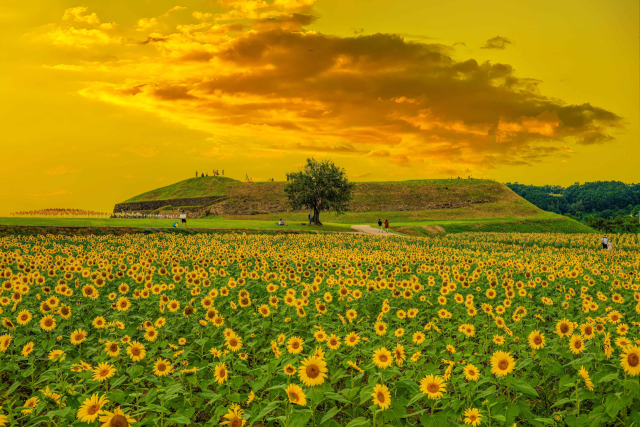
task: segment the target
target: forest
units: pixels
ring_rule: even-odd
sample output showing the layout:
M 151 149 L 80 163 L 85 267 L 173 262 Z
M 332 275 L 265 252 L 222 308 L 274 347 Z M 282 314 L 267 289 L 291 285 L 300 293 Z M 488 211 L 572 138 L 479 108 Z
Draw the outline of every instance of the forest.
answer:
M 543 210 L 572 217 L 599 231 L 610 232 L 640 232 L 640 227 L 638 216 L 640 209 L 640 184 L 628 184 L 618 181 L 598 181 L 586 183 L 576 183 L 567 187 L 552 185 L 539 186 L 514 183 L 505 183 L 509 188 L 528 201 Z

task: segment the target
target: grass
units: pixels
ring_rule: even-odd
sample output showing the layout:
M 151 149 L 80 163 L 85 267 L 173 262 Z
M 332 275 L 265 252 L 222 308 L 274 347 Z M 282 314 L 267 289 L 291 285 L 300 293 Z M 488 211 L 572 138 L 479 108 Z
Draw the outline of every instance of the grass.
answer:
M 549 214 L 533 218 L 524 219 L 510 218 L 494 218 L 467 220 L 435 221 L 425 221 L 418 223 L 410 223 L 398 224 L 393 229 L 403 235 L 420 236 L 433 236 L 444 233 L 453 234 L 468 232 L 502 232 L 525 233 L 563 233 L 567 234 L 582 233 L 596 233 L 593 229 L 575 220 L 554 214 Z
M 171 228 L 175 220 L 145 219 L 106 219 L 38 218 L 22 218 L 0 217 L 0 225 L 43 226 L 72 227 L 114 227 Z M 195 229 L 201 228 L 214 229 L 246 229 L 279 230 L 322 231 L 351 231 L 349 224 L 325 224 L 321 227 L 303 225 L 299 222 L 291 222 L 287 221 L 288 225 L 284 227 L 275 225 L 275 222 L 268 221 L 228 220 L 216 218 L 192 219 L 187 220 L 188 228 Z
M 580 222 L 556 214 L 544 212 L 533 217 L 524 219 L 515 217 L 497 218 L 476 218 L 395 222 L 391 221 L 391 230 L 404 235 L 421 236 L 432 236 L 443 233 L 482 232 L 524 232 L 591 233 L 595 231 Z M 351 232 L 351 223 L 325 222 L 322 227 L 309 226 L 301 221 L 295 221 L 287 216 L 283 216 L 289 224 L 285 227 L 275 225 L 275 221 L 265 220 L 232 220 L 217 216 L 204 219 L 188 219 L 189 230 L 206 229 L 249 230 L 276 230 L 338 232 Z M 162 230 L 169 228 L 173 229 L 172 224 L 177 220 L 143 219 L 76 219 L 66 218 L 62 219 L 44 218 L 13 218 L 5 217 L 0 219 L 0 225 L 71 227 L 136 227 Z M 377 223 L 373 220 L 365 223 L 377 228 Z
M 322 217 L 323 221 L 339 223 L 367 223 L 376 215 L 394 222 L 434 219 L 492 218 L 531 217 L 540 214 L 541 210 L 518 196 L 506 186 L 491 180 L 446 180 L 417 180 L 390 182 L 367 182 L 357 183 L 349 213 L 339 217 L 326 212 Z M 206 177 L 189 179 L 133 197 L 125 202 L 159 200 L 211 196 L 226 196 L 227 200 L 215 205 L 216 209 L 224 214 L 224 219 L 276 221 L 285 214 L 293 221 L 305 221 L 307 212 L 291 212 L 284 192 L 285 182 L 262 182 L 250 184 L 222 177 Z
M 215 196 L 225 196 L 231 187 L 244 184 L 239 181 L 230 178 L 222 177 L 215 177 L 191 178 L 174 184 L 149 191 L 131 198 L 122 203 L 132 202 L 189 198 Z

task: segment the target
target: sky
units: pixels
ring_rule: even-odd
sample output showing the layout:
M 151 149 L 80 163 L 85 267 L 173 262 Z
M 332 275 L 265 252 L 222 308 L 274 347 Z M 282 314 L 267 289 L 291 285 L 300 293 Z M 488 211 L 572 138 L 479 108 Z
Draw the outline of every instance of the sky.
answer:
M 599 180 L 639 181 L 640 13 L 638 0 L 431 1 L 419 0 L 165 0 L 3 0 L 0 6 L 0 201 L 0 214 L 47 208 L 80 208 L 111 212 L 114 204 L 146 191 L 217 169 L 235 179 L 284 180 L 286 172 L 296 171 L 308 157 L 334 160 L 355 181 L 381 181 L 474 176 L 505 182 L 566 185 Z

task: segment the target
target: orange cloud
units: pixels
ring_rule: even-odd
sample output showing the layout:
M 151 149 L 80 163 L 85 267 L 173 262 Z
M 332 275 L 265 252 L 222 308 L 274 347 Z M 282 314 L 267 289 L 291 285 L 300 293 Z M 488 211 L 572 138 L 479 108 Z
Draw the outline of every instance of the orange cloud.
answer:
M 280 0 L 270 3 L 258 0 L 219 0 L 213 3 L 224 11 L 191 11 L 174 30 L 152 32 L 143 39 L 135 31 L 151 26 L 151 20 L 139 20 L 136 28 L 118 28 L 117 36 L 102 28 L 98 17 L 81 7 L 67 10 L 64 21 L 81 22 L 93 27 L 88 29 L 56 28 L 63 35 L 51 38 L 53 43 L 100 49 L 100 45 L 112 44 L 119 39 L 117 59 L 103 62 L 111 78 L 91 81 L 78 93 L 92 99 L 146 111 L 212 135 L 215 147 L 206 153 L 302 151 L 365 158 L 385 158 L 397 165 L 429 167 L 433 170 L 493 169 L 499 165 L 531 165 L 549 158 L 575 155 L 570 144 L 601 144 L 613 142 L 610 130 L 623 127 L 619 115 L 590 104 L 569 105 L 541 93 L 538 80 L 517 75 L 510 64 L 450 59 L 455 48 L 441 44 L 407 40 L 396 34 L 378 34 L 341 37 L 304 30 L 317 19 L 313 0 Z M 157 149 L 136 147 L 128 150 L 144 158 L 158 155 Z M 512 41 L 502 37 L 493 37 L 484 48 L 502 48 Z M 54 67 L 82 72 L 81 64 L 59 64 Z

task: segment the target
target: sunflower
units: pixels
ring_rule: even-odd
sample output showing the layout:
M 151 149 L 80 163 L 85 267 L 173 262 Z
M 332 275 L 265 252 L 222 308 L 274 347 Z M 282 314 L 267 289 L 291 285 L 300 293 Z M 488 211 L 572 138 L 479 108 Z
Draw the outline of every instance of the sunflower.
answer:
M 471 364 L 468 364 L 463 368 L 463 372 L 467 380 L 472 381 L 478 381 L 480 377 L 480 375 L 479 371 L 475 366 Z
M 93 328 L 99 329 L 106 328 L 106 321 L 104 317 L 100 316 L 98 316 L 93 320 L 92 325 L 95 327 Z
M 398 366 L 402 366 L 404 362 L 406 359 L 406 355 L 404 349 L 404 347 L 398 343 L 395 348 L 394 351 L 394 355 L 395 361 Z
M 49 360 L 56 360 L 61 362 L 65 360 L 65 354 L 64 350 L 56 349 L 49 352 L 48 357 Z
M 315 356 L 310 356 L 309 358 L 305 359 L 301 362 L 303 366 L 300 366 L 298 373 L 301 381 L 307 386 L 311 386 L 320 385 L 324 383 L 328 371 L 325 360 L 323 358 Z
M 88 335 L 87 332 L 82 329 L 76 329 L 73 333 L 72 331 L 70 338 L 71 344 L 76 345 L 80 344 L 85 341 Z
M 374 328 L 377 335 L 381 336 L 385 334 L 386 334 L 387 326 L 384 322 L 379 321 L 375 324 Z
M 469 408 L 464 411 L 464 420 L 465 424 L 470 425 L 473 427 L 476 427 L 480 425 L 482 416 L 481 415 L 479 409 L 475 408 Z
M 23 326 L 28 324 L 31 320 L 32 316 L 29 310 L 23 310 L 19 312 L 19 313 L 16 320 L 17 320 L 18 324 Z
M 384 347 L 374 351 L 373 360 L 374 364 L 379 368 L 384 369 L 392 365 L 393 361 L 392 354 Z
M 112 412 L 106 411 L 102 411 L 102 413 L 99 417 L 99 421 L 102 423 L 102 427 L 128 427 L 132 423 L 136 423 L 136 420 L 125 414 L 123 412 L 119 406 Z
M 146 351 L 144 345 L 134 340 L 127 348 L 126 352 L 129 356 L 131 360 L 136 362 L 142 360 L 146 355 Z
M 284 373 L 290 376 L 295 374 L 296 370 L 295 367 L 290 364 L 288 364 L 283 368 Z
M 228 372 L 227 367 L 225 363 L 219 363 L 215 368 L 214 372 L 216 383 L 220 384 L 224 383 L 228 378 Z
M 572 333 L 574 328 L 573 323 L 566 319 L 561 319 L 556 325 L 556 332 L 561 338 L 567 336 L 568 336 Z
M 378 405 L 382 410 L 387 409 L 390 405 L 390 393 L 386 385 L 375 384 L 377 385 L 374 387 L 372 395 L 374 404 Z
M 106 363 L 99 363 L 97 367 L 93 369 L 93 379 L 101 382 L 111 377 L 116 373 L 116 369 L 111 364 L 104 362 Z
M 535 350 L 541 349 L 544 347 L 545 343 L 545 339 L 544 334 L 541 334 L 539 330 L 534 330 L 529 334 L 528 339 L 530 347 Z
M 578 354 L 586 350 L 586 348 L 583 337 L 581 335 L 575 334 L 571 336 L 569 345 L 570 349 L 573 354 Z
M 144 334 L 145 339 L 148 341 L 153 341 L 157 338 L 158 334 L 158 333 L 154 326 L 147 328 Z
M 120 349 L 117 343 L 118 342 L 107 341 L 105 344 L 105 352 L 111 357 L 117 357 L 120 353 Z
M 588 371 L 583 367 L 585 366 L 581 366 L 579 372 L 578 371 L 579 375 L 584 379 L 585 385 L 590 391 L 593 391 L 594 387 L 593 383 L 590 378 Z
M 35 409 L 37 406 L 39 402 L 39 398 L 35 396 L 32 397 L 28 399 L 27 399 L 23 405 L 26 408 L 21 411 L 22 415 L 27 415 L 32 413 L 33 409 Z
M 627 346 L 623 351 L 621 355 L 621 365 L 626 373 L 632 376 L 637 376 L 640 372 L 640 347 L 636 346 Z
M 107 396 L 100 396 L 96 393 L 89 398 L 84 400 L 77 413 L 77 418 L 82 422 L 90 423 L 96 420 L 102 411 L 102 407 L 108 402 Z
M 23 348 L 21 352 L 22 356 L 25 357 L 26 357 L 33 352 L 34 348 L 34 342 L 28 342 Z
M 327 340 L 327 345 L 330 349 L 335 350 L 337 350 L 340 346 L 341 345 L 340 338 L 338 337 L 334 334 L 332 334 Z
M 306 406 L 306 396 L 303 391 L 301 387 L 295 384 L 290 384 L 285 390 L 291 403 L 300 405 L 301 406 Z
M 52 331 L 56 326 L 56 322 L 54 317 L 50 315 L 45 315 L 40 321 L 40 326 L 43 330 L 48 331 Z
M 413 334 L 412 339 L 413 342 L 418 345 L 422 344 L 425 340 L 425 334 L 419 331 Z
M 155 375 L 160 377 L 169 375 L 173 372 L 173 368 L 170 364 L 168 360 L 165 360 L 161 358 L 158 358 L 154 364 L 153 368 L 153 372 Z
M 236 352 L 240 350 L 241 349 L 243 345 L 242 343 L 242 339 L 234 334 L 234 335 L 227 339 L 226 345 L 228 349 L 232 351 L 232 352 Z
M 421 380 L 420 385 L 420 389 L 422 393 L 427 395 L 429 399 L 437 399 L 442 397 L 444 392 L 446 392 L 446 383 L 444 379 L 436 375 L 427 375 Z
M 345 338 L 345 344 L 349 347 L 354 347 L 360 340 L 360 338 L 356 332 L 350 332 Z
M 8 421 L 8 417 L 6 415 L 0 414 L 0 427 L 3 427 L 7 425 Z
M 298 354 L 302 352 L 303 350 L 303 346 L 304 342 L 300 337 L 294 336 L 288 340 L 287 345 L 287 351 L 291 354 Z
M 224 417 L 228 421 L 221 422 L 220 425 L 229 425 L 229 427 L 242 427 L 248 422 L 245 420 L 241 417 L 244 415 L 244 412 L 239 405 L 233 404 Z
M 515 366 L 515 362 L 513 358 L 509 353 L 500 351 L 496 351 L 491 358 L 491 365 L 492 367 L 491 372 L 495 375 L 499 377 L 504 376 L 512 372 Z

